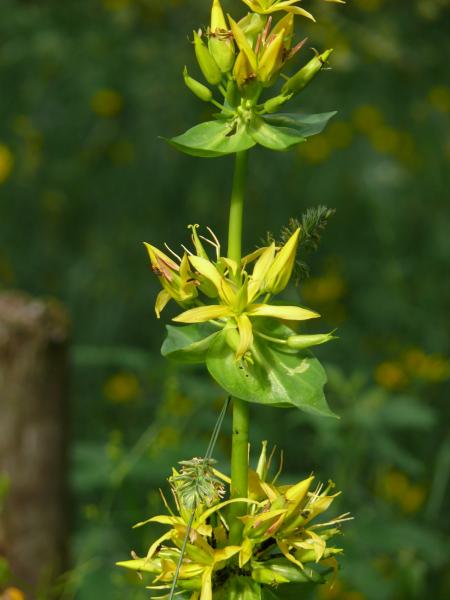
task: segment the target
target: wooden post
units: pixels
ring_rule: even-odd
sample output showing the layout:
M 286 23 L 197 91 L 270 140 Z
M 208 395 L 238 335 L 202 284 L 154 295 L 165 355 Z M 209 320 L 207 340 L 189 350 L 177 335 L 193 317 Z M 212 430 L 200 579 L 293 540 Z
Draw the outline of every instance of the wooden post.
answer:
M 38 300 L 17 292 L 0 293 L 0 485 L 4 498 L 0 498 L 0 556 L 7 558 L 15 583 L 33 596 L 36 586 L 47 585 L 65 567 L 67 534 L 66 454 L 68 402 L 67 369 L 67 352 L 69 321 L 66 311 L 54 300 Z

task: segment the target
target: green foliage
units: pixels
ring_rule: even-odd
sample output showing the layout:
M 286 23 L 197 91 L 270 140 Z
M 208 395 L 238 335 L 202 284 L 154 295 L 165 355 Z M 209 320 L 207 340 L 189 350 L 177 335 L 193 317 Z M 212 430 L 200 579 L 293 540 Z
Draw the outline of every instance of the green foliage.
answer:
M 179 66 L 192 63 L 192 49 L 185 36 L 186 25 L 204 22 L 204 4 L 197 1 L 129 0 L 93 2 L 89 0 L 24 2 L 2 1 L 0 73 L 2 79 L 0 141 L 13 155 L 12 169 L 1 151 L 0 222 L 0 285 L 57 297 L 68 305 L 73 318 L 71 480 L 73 504 L 72 550 L 74 569 L 65 585 L 65 597 L 145 600 L 149 595 L 137 578 L 112 572 L 125 547 L 145 547 L 159 532 L 159 527 L 130 531 L 129 523 L 159 509 L 157 488 L 181 453 L 200 457 L 213 424 L 220 393 L 195 366 L 167 366 L 158 353 L 163 327 L 152 319 L 152 303 L 158 287 L 150 278 L 141 241 L 150 239 L 173 246 L 194 215 L 223 236 L 227 214 L 228 177 L 226 160 L 205 162 L 179 155 L 158 139 L 160 133 L 182 131 L 209 110 L 184 89 Z M 307 113 L 343 107 L 324 133 L 284 156 L 255 150 L 250 165 L 249 198 L 252 216 L 245 224 L 249 251 L 269 224 L 277 232 L 290 214 L 301 214 L 308 206 L 326 204 L 338 209 L 317 252 L 308 259 L 314 275 L 290 295 L 326 314 L 326 331 L 339 327 L 340 342 L 317 348 L 329 374 L 327 400 L 342 420 L 318 419 L 305 413 L 252 407 L 255 444 L 266 436 L 284 448 L 290 480 L 311 470 L 333 478 L 346 493 L 346 506 L 356 517 L 343 538 L 343 566 L 332 592 L 321 589 L 320 595 L 338 600 L 418 600 L 449 597 L 448 560 L 448 379 L 435 370 L 448 354 L 448 257 L 450 253 L 448 198 L 448 138 L 449 85 L 443 80 L 449 48 L 445 5 L 440 0 L 397 2 L 355 0 L 340 9 L 336 28 L 304 23 L 302 34 L 336 49 L 333 67 L 302 94 L 301 111 Z M 220 438 L 218 457 L 225 470 L 228 450 L 226 436 Z M 97 94 L 104 89 L 117 93 L 106 102 Z M 304 586 L 301 591 L 308 600 L 318 596 Z M 330 11 L 328 2 L 316 2 L 318 10 Z M 412 350 L 423 359 L 411 363 Z M 160 223 L 171 224 L 163 233 Z
M 168 140 L 175 148 L 193 156 L 209 158 L 223 156 L 250 149 L 257 144 L 272 150 L 285 151 L 305 141 L 309 137 L 321 133 L 335 112 L 312 115 L 289 114 L 269 115 L 255 118 L 248 126 L 238 125 L 222 120 L 207 122 L 195 126 L 183 134 Z
M 326 382 L 326 374 L 319 361 L 307 352 L 288 351 L 273 344 L 269 344 L 259 340 L 255 341 L 253 353 L 254 361 L 244 364 L 237 362 L 233 352 L 228 345 L 224 335 L 219 335 L 214 339 L 206 360 L 208 371 L 219 384 L 231 395 L 250 402 L 287 408 L 294 406 L 304 411 L 323 416 L 334 416 L 327 404 L 323 389 Z

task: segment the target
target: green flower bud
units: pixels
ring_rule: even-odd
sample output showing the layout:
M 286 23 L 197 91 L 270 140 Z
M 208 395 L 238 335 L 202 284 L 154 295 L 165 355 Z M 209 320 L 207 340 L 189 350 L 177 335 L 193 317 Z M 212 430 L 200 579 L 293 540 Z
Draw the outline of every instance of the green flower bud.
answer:
M 337 338 L 331 334 L 333 333 L 326 334 L 304 335 L 297 335 L 287 338 L 287 345 L 291 348 L 302 350 L 314 346 L 320 345 Z
M 292 97 L 292 93 L 288 95 L 281 95 L 271 98 L 264 103 L 264 113 L 274 113 L 285 103 Z
M 235 59 L 235 50 L 232 40 L 220 38 L 220 34 L 213 34 L 212 32 L 208 44 L 209 50 L 212 56 L 223 73 L 227 73 L 231 71 L 233 67 Z
M 222 74 L 215 60 L 205 44 L 197 32 L 194 32 L 194 45 L 196 57 L 201 70 L 206 80 L 212 85 L 218 85 L 222 79 Z
M 329 49 L 320 55 L 317 55 L 293 76 L 286 81 L 282 88 L 282 94 L 297 94 L 303 90 L 312 80 L 322 68 L 333 51 L 333 49 Z
M 210 36 L 208 45 L 210 53 L 223 73 L 227 73 L 233 68 L 235 56 L 234 41 L 228 37 L 228 29 L 224 14 L 219 0 L 213 0 L 211 15 Z
M 185 85 L 189 88 L 191 92 L 201 100 L 206 102 L 210 102 L 213 97 L 211 90 L 201 83 L 189 76 L 187 69 L 185 66 L 183 74 Z

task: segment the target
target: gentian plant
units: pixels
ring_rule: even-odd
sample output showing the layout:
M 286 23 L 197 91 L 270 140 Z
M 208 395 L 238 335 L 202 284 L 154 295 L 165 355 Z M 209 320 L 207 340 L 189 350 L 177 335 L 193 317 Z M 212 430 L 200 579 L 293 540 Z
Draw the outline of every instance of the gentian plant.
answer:
M 333 333 L 303 334 L 300 323 L 320 317 L 314 309 L 281 303 L 276 297 L 305 265 L 298 260 L 298 255 L 316 247 L 331 211 L 322 207 L 308 210 L 300 220 L 291 219 L 279 241 L 269 234 L 267 241 L 248 255 L 242 255 L 242 230 L 248 151 L 257 144 L 276 151 L 286 150 L 321 132 L 335 112 L 311 115 L 284 112 L 284 105 L 296 97 L 324 67 L 333 51 L 316 52 L 312 59 L 290 76 L 284 71 L 292 67 L 306 40 L 295 41 L 295 17 L 314 19 L 313 15 L 298 5 L 300 0 L 242 0 L 250 11 L 239 20 L 225 15 L 219 0 L 213 0 L 210 25 L 206 30 L 193 31 L 193 47 L 205 83 L 193 79 L 185 67 L 183 75 L 187 87 L 200 99 L 218 108 L 213 118 L 168 141 L 176 148 L 195 157 L 218 157 L 234 153 L 235 161 L 226 252 L 214 231 L 190 224 L 192 247 L 181 246 L 181 252 L 146 244 L 152 269 L 162 285 L 154 306 L 158 318 L 171 300 L 181 308 L 162 346 L 162 356 L 185 363 L 203 363 L 228 396 L 204 457 L 181 462 L 169 478 L 173 501 L 172 505 L 163 497 L 167 513 L 137 524 L 160 523 L 170 528 L 151 546 L 146 556 L 119 563 L 123 567 L 149 575 L 149 587 L 165 598 L 255 600 L 284 598 L 286 593 L 301 597 L 303 583 L 324 583 L 327 574 L 337 570 L 337 557 L 342 550 L 332 544 L 348 514 L 326 519 L 322 517 L 338 494 L 333 492 L 334 484 L 315 484 L 313 474 L 292 485 L 279 484 L 281 467 L 273 474 L 274 450 L 269 455 L 264 441 L 256 468 L 249 467 L 249 403 L 296 408 L 324 417 L 334 416 L 324 397 L 325 371 L 309 349 L 334 339 Z M 212 454 L 229 403 L 233 408 L 231 478 L 217 469 Z

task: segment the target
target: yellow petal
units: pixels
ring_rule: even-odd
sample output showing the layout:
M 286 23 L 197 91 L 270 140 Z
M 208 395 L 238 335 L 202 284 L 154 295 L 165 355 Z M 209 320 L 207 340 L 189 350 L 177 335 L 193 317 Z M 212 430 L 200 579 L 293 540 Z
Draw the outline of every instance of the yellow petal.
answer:
M 170 525 L 172 526 L 179 525 L 185 525 L 184 521 L 183 521 L 182 517 L 177 517 L 166 515 L 158 515 L 141 522 L 135 524 L 132 528 L 137 528 L 147 524 L 153 522 Z
M 312 476 L 300 482 L 295 485 L 291 486 L 285 494 L 286 499 L 291 502 L 300 503 L 304 498 L 310 487 L 313 480 L 314 480 L 314 476 Z
M 286 320 L 300 321 L 320 317 L 318 313 L 310 310 L 295 306 L 279 306 L 263 304 L 252 304 L 247 308 L 246 313 L 252 317 L 271 317 Z
M 236 351 L 236 358 L 238 359 L 242 358 L 249 349 L 253 341 L 253 334 L 252 325 L 250 319 L 245 315 L 241 315 L 236 318 L 240 337 L 238 347 Z
M 200 600 L 212 600 L 213 596 L 212 595 L 212 575 L 213 567 L 207 567 L 204 571 L 202 577 L 202 587 L 201 591 Z
M 228 316 L 232 314 L 229 307 L 222 305 L 210 305 L 206 306 L 202 306 L 187 310 L 171 320 L 182 323 L 197 323 L 206 322 L 211 320 Z
M 250 302 L 259 295 L 260 288 L 264 292 L 264 285 L 265 277 L 274 260 L 275 254 L 275 245 L 273 242 L 271 245 L 264 249 L 258 258 L 254 266 L 252 274 L 249 283 L 248 290 L 249 302 Z
M 160 314 L 167 304 L 170 301 L 171 297 L 168 291 L 164 290 L 162 290 L 158 293 L 157 298 L 155 304 L 155 312 L 157 316 L 158 320 L 160 318 Z
M 228 16 L 232 32 L 236 43 L 240 50 L 244 52 L 250 64 L 252 69 L 256 72 L 257 68 L 257 60 L 256 55 L 246 37 L 240 26 L 229 16 Z
M 271 43 L 266 48 L 258 64 L 258 79 L 262 82 L 267 82 L 272 78 L 281 65 L 281 58 L 284 48 L 284 30 L 275 35 Z
M 171 538 L 173 534 L 173 530 L 170 530 L 163 535 L 154 542 L 150 547 L 145 560 L 150 560 L 158 549 L 162 542 Z
M 231 303 L 234 298 L 234 293 L 232 289 L 215 265 L 208 260 L 198 256 L 190 256 L 189 259 L 192 265 L 196 271 L 213 283 L 222 299 L 227 303 Z
M 239 567 L 242 568 L 246 565 L 252 556 L 254 543 L 248 538 L 245 538 L 242 544 L 239 556 Z
M 240 552 L 241 548 L 240 546 L 226 546 L 225 548 L 219 549 L 214 551 L 214 563 L 216 563 L 227 560 L 239 552 Z
M 153 267 L 163 270 L 161 268 L 161 263 L 171 269 L 178 271 L 179 267 L 171 258 L 157 248 L 145 242 L 144 241 L 144 246 L 145 246 L 149 255 Z
M 255 72 L 250 63 L 245 52 L 241 50 L 238 55 L 235 62 L 233 70 L 233 75 L 237 83 L 238 87 L 242 88 L 255 74 Z
M 284 9 L 287 12 L 291 13 L 295 15 L 303 16 L 313 21 L 314 22 L 316 21 L 313 15 L 307 11 L 299 7 L 293 6 L 285 6 Z M 284 3 L 280 3 L 282 4 L 276 5 L 279 7 L 278 10 L 280 10 L 280 6 L 281 7 Z

